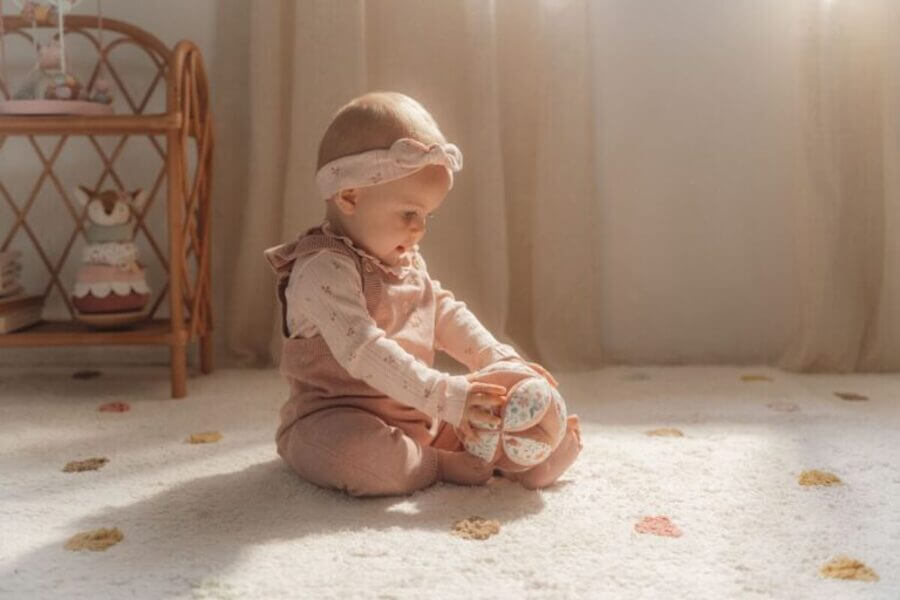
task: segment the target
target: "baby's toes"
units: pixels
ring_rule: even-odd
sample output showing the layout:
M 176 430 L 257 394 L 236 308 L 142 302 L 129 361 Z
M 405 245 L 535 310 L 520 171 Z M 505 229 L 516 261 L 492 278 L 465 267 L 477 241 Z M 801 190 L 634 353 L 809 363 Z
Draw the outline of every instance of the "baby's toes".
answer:
M 493 475 L 494 468 L 492 464 L 488 463 L 480 458 L 473 455 L 467 455 L 468 463 L 468 472 L 472 482 L 476 484 L 482 484 L 487 482 Z
M 583 445 L 581 435 L 580 424 L 579 419 L 577 415 L 572 415 L 567 418 L 567 431 L 571 432 L 575 435 L 580 449 Z

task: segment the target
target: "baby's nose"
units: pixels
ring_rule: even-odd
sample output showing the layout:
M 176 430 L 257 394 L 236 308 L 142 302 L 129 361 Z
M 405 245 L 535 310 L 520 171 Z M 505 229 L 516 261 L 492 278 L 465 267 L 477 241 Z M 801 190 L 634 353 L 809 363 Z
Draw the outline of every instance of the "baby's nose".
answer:
M 425 220 L 419 217 L 417 217 L 411 221 L 411 229 L 416 232 L 424 232 L 426 228 L 426 224 Z

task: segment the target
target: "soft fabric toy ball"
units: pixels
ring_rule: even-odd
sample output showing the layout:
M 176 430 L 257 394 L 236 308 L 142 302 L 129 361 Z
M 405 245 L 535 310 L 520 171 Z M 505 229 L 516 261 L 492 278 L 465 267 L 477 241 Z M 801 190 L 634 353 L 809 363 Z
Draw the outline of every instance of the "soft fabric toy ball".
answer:
M 501 417 L 500 426 L 473 425 L 473 430 L 480 434 L 480 440 L 462 442 L 467 451 L 502 469 L 514 472 L 527 470 L 546 460 L 563 439 L 567 428 L 565 403 L 557 391 L 547 380 L 525 364 L 512 361 L 499 361 L 478 372 L 480 382 L 502 385 L 507 388 L 507 403 L 500 409 L 495 409 L 494 414 Z

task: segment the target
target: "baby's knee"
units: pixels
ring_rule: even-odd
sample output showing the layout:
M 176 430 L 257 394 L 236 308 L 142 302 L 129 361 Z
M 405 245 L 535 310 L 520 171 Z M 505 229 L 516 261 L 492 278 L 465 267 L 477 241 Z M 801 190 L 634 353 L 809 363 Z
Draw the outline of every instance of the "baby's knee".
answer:
M 428 486 L 436 480 L 436 458 L 431 456 L 412 440 L 396 430 L 392 431 L 355 431 L 351 429 L 334 432 L 330 435 L 321 437 L 294 435 L 291 440 L 290 449 L 282 455 L 301 477 L 321 487 L 335 489 L 356 497 L 395 495 L 406 495 Z
M 558 447 L 550 457 L 542 463 L 526 471 L 515 474 L 510 477 L 528 489 L 538 489 L 550 486 L 566 472 L 576 460 L 582 449 L 580 438 L 577 432 L 570 429 Z
M 335 465 L 332 477 L 334 487 L 354 497 L 362 497 L 408 495 L 435 482 L 437 476 L 429 476 L 425 465 L 418 461 L 411 462 L 390 452 L 379 459 L 373 456 L 371 460 L 361 460 L 358 454 L 353 454 L 354 458 L 343 458 Z

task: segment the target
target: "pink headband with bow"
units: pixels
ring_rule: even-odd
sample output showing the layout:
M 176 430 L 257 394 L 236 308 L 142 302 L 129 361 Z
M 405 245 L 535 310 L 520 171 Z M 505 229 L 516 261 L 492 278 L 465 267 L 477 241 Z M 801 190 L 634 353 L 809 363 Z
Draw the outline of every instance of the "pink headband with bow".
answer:
M 431 164 L 444 165 L 450 174 L 451 188 L 453 184 L 453 173 L 462 169 L 463 159 L 462 154 L 458 147 L 451 143 L 426 145 L 412 138 L 401 138 L 394 142 L 389 149 L 377 149 L 339 158 L 324 165 L 316 174 L 316 182 L 322 198 L 327 200 L 342 189 L 371 186 L 398 179 L 412 174 Z

